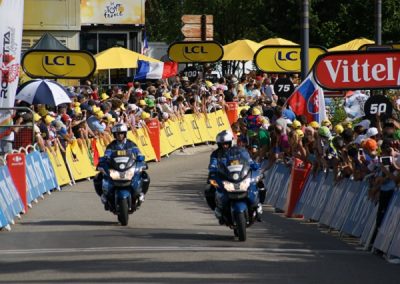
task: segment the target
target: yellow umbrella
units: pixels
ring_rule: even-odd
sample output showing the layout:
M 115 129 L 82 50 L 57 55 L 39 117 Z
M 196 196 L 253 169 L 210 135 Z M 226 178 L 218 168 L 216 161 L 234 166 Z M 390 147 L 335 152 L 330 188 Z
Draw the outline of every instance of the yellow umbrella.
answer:
M 328 49 L 329 52 L 338 51 L 357 50 L 362 46 L 366 44 L 374 44 L 375 42 L 371 40 L 364 38 L 357 38 L 359 39 L 355 39 L 341 45 Z
M 264 46 L 267 45 L 271 46 L 274 45 L 291 45 L 296 46 L 299 44 L 292 42 L 292 41 L 281 38 L 270 38 L 260 42 L 260 44 Z
M 137 60 L 143 60 L 151 62 L 161 62 L 155 59 L 138 53 L 122 47 L 113 47 L 99 53 L 94 56 L 96 60 L 97 70 L 118 69 L 137 68 Z
M 255 52 L 263 45 L 250 40 L 238 40 L 236 41 L 231 43 L 224 46 L 223 47 L 224 51 L 224 55 L 222 59 L 220 60 L 224 61 L 233 60 L 242 61 L 246 61 L 253 60 Z

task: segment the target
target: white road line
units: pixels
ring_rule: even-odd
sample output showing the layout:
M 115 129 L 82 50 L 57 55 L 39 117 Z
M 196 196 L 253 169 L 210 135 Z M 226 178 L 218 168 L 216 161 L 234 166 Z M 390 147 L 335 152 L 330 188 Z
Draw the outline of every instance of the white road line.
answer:
M 190 246 L 184 247 L 169 246 L 165 247 L 102 247 L 76 248 L 32 249 L 6 250 L 0 250 L 0 255 L 36 254 L 47 254 L 66 253 L 111 252 L 129 251 L 152 252 L 218 252 L 250 252 L 292 254 L 333 254 L 346 255 L 367 254 L 369 252 L 352 250 L 324 250 L 302 249 L 293 249 L 271 248 L 251 248 L 229 247 L 202 247 Z

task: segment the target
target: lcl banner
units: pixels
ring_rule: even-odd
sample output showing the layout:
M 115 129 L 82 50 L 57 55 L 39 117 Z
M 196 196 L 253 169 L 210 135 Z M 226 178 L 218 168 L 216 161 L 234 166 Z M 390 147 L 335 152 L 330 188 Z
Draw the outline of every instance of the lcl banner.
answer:
M 370 89 L 391 89 L 400 87 L 400 51 L 371 51 L 369 52 L 342 52 L 328 53 L 320 56 L 314 66 L 314 76 L 316 81 L 322 88 L 330 90 Z

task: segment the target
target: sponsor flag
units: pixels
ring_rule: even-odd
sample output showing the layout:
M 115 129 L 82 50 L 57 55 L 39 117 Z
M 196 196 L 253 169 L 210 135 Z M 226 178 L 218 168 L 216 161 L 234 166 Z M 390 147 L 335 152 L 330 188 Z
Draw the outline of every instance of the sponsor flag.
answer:
M 287 103 L 291 108 L 293 112 L 297 115 L 305 115 L 308 122 L 314 121 L 321 122 L 326 118 L 326 113 L 323 89 L 319 87 L 317 83 L 314 81 L 312 72 L 310 72 L 303 82 L 296 88 L 292 95 L 288 98 Z
M 20 65 L 21 46 L 22 42 L 23 22 L 24 0 L 4 0 L 0 2 L 0 18 L 2 22 L 0 26 L 0 83 L 0 108 L 10 108 L 14 106 L 15 97 L 18 85 Z M 7 126 L 12 125 L 12 112 L 9 110 L 0 110 L 0 139 L 10 134 L 11 128 L 2 126 Z
M 140 60 L 138 60 L 138 67 L 137 72 L 134 78 L 134 80 L 157 79 L 162 79 L 167 78 L 173 76 L 177 74 L 178 64 L 175 62 L 151 62 Z
M 143 34 L 143 40 L 141 53 L 142 55 L 146 55 L 147 57 L 148 49 L 149 49 L 148 42 L 146 34 L 146 32 L 144 29 Z

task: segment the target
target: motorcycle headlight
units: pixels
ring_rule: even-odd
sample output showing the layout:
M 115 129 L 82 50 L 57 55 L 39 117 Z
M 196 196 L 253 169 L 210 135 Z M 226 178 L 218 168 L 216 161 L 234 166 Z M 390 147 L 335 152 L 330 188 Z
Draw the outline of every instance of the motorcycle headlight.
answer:
M 125 171 L 121 171 L 121 172 L 114 170 L 110 169 L 110 178 L 113 180 L 131 180 L 133 177 L 135 172 L 135 168 L 131 168 Z

